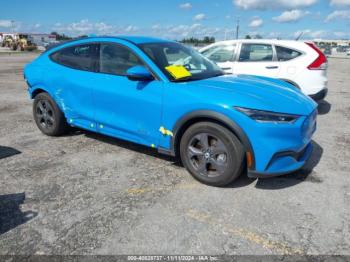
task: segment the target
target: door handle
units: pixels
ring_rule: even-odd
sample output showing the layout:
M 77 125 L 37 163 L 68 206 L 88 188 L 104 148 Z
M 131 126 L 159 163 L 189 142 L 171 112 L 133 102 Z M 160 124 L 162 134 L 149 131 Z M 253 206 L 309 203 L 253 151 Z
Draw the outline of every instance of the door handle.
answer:
M 266 66 L 266 69 L 278 69 L 278 66 Z

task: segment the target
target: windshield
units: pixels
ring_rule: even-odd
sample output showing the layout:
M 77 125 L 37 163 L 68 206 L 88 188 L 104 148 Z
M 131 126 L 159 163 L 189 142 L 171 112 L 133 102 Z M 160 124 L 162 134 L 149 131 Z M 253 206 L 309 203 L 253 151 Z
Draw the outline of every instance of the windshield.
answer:
M 174 42 L 166 42 L 164 43 L 154 43 L 140 44 L 139 46 L 149 57 L 162 71 L 169 79 L 169 80 L 174 82 L 189 81 L 199 80 L 222 75 L 225 73 L 215 64 L 196 51 L 178 43 Z

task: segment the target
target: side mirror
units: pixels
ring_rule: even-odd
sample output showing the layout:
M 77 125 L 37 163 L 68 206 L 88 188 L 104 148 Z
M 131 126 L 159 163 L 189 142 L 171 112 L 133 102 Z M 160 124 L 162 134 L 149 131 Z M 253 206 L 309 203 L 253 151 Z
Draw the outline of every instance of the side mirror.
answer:
M 129 80 L 134 81 L 150 81 L 154 80 L 154 78 L 153 76 L 147 68 L 143 66 L 134 66 L 127 70 L 127 76 Z

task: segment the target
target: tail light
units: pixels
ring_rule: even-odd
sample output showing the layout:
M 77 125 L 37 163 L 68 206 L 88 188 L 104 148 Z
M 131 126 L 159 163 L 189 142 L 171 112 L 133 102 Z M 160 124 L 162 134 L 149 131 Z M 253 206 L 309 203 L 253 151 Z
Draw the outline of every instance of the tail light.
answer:
M 318 53 L 318 56 L 315 61 L 311 63 L 308 67 L 309 70 L 325 70 L 327 67 L 327 59 L 325 55 L 323 54 L 321 50 L 317 48 L 317 46 L 313 43 L 305 43 Z

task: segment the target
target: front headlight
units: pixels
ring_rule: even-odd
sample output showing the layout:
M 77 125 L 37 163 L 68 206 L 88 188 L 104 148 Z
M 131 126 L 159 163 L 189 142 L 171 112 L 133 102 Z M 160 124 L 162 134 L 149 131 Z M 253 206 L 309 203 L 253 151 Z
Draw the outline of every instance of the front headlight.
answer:
M 294 123 L 299 117 L 298 115 L 294 115 L 288 114 L 278 113 L 267 111 L 258 110 L 240 107 L 234 107 L 236 110 L 248 116 L 254 120 L 258 122 L 265 123 L 269 122 L 272 123 Z

